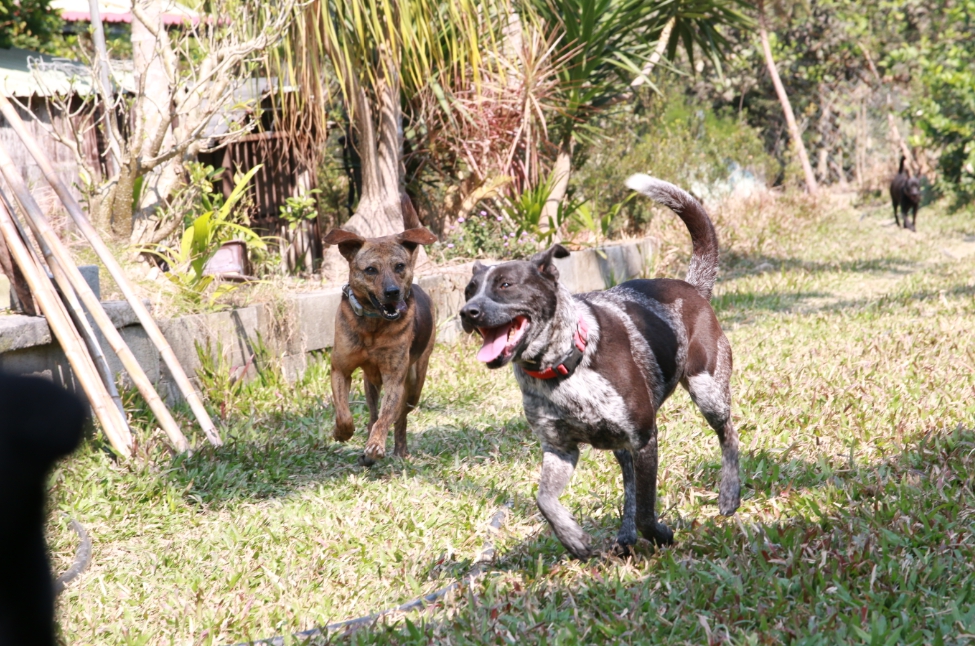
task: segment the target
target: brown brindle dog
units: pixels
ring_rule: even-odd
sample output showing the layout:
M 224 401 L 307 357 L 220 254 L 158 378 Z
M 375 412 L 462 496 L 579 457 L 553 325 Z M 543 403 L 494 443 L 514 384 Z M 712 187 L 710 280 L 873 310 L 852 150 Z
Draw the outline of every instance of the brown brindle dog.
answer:
M 412 284 L 415 255 L 418 246 L 436 242 L 438 238 L 425 228 L 410 228 L 399 235 L 368 239 L 341 229 L 332 230 L 324 239 L 326 245 L 338 245 L 340 253 L 350 262 L 349 282 L 343 289 L 342 302 L 336 315 L 331 380 L 336 419 L 333 437 L 339 441 L 348 441 L 355 431 L 349 403 L 352 373 L 359 367 L 363 371 L 367 404 L 370 412 L 369 435 L 360 463 L 369 466 L 385 456 L 387 435 L 391 426 L 395 425 L 395 456 L 408 456 L 406 433 L 407 415 L 418 403 L 435 339 L 435 330 L 430 297 L 418 286 Z M 384 390 L 380 406 L 380 389 Z

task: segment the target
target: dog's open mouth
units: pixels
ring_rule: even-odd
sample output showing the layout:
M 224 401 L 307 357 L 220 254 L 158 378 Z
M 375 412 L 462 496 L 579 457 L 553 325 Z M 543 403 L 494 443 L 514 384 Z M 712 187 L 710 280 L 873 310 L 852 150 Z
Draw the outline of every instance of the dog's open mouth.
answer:
M 402 300 L 394 303 L 381 303 L 374 295 L 370 294 L 370 299 L 373 305 L 382 317 L 388 320 L 394 320 L 400 317 L 407 310 L 407 306 L 406 302 Z
M 510 322 L 493 328 L 483 327 L 476 328 L 483 338 L 483 345 L 477 355 L 478 360 L 486 363 L 490 363 L 500 358 L 506 358 L 510 356 L 530 326 L 530 321 L 526 316 L 518 315 Z

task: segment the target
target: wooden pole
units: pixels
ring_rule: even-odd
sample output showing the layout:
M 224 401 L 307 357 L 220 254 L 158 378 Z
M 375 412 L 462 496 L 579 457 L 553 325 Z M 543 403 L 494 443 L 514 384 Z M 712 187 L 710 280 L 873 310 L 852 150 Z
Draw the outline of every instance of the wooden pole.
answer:
M 42 269 L 36 265 L 5 206 L 0 201 L 0 233 L 5 239 L 12 257 L 21 269 L 28 284 L 44 315 L 53 334 L 58 341 L 89 401 L 96 416 L 115 451 L 127 459 L 131 454 L 130 447 L 124 439 L 125 422 L 110 398 L 76 331 L 72 325 L 50 281 Z
M 111 177 L 118 175 L 121 162 L 121 150 L 118 140 L 117 127 L 115 122 L 116 114 L 114 109 L 109 70 L 109 61 L 100 9 L 98 0 L 89 0 L 89 15 L 92 32 L 92 38 L 96 52 L 97 80 L 97 89 L 102 101 L 104 128 L 109 150 L 107 158 L 107 166 Z
M 98 366 L 101 358 L 100 371 L 114 390 L 114 378 L 108 366 L 97 340 L 77 299 L 79 295 L 88 311 L 151 409 L 176 450 L 182 453 L 189 449 L 189 444 L 182 432 L 129 347 L 125 343 L 96 296 L 71 259 L 70 254 L 56 234 L 27 188 L 4 147 L 0 144 L 0 171 L 26 215 L 28 224 L 41 247 L 42 252 L 70 308 L 76 311 L 79 325 L 91 347 L 97 348 L 92 354 Z M 116 401 L 121 408 L 121 398 Z
M 159 351 L 174 380 L 193 411 L 205 435 L 214 446 L 221 446 L 222 442 L 210 417 L 168 342 L 150 314 L 135 292 L 114 256 L 98 234 L 74 197 L 68 190 L 8 99 L 0 94 L 0 111 L 15 131 L 38 165 L 46 179 L 55 191 L 73 220 L 101 260 L 132 308 L 144 329 Z

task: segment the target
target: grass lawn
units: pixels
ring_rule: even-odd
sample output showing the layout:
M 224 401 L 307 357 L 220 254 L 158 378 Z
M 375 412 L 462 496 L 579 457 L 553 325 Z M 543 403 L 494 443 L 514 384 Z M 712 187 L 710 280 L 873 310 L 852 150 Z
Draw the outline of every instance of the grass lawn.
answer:
M 388 459 L 370 470 L 356 465 L 367 414 L 360 386 L 354 396 L 359 432 L 348 446 L 332 442 L 327 362 L 311 370 L 300 384 L 286 384 L 269 368 L 262 379 L 234 390 L 215 377 L 208 380 L 212 410 L 225 412 L 225 447 L 174 461 L 146 412 L 133 417 L 142 445 L 130 464 L 114 464 L 98 441 L 89 442 L 54 474 L 50 537 L 57 571 L 68 567 L 76 542 L 59 510 L 86 524 L 94 541 L 93 566 L 60 597 L 58 614 L 66 644 L 228 644 L 306 629 L 397 605 L 463 576 L 486 538 L 485 523 L 503 502 L 513 500 L 512 512 L 496 540 L 499 557 L 477 584 L 431 611 L 333 640 L 337 643 L 458 644 L 493 643 L 784 643 L 957 644 L 975 641 L 975 265 L 975 214 L 921 209 L 917 235 L 893 228 L 888 206 L 853 207 L 835 196 L 813 204 L 789 197 L 758 200 L 714 216 L 726 250 L 714 304 L 735 351 L 734 416 L 741 435 L 743 502 L 736 518 L 718 517 L 716 506 L 720 454 L 717 441 L 682 389 L 660 411 L 660 512 L 675 532 L 676 546 L 625 559 L 570 560 L 533 503 L 541 452 L 522 415 L 520 396 L 509 370 L 490 372 L 476 362 L 473 343 L 436 348 L 420 410 L 410 417 L 410 460 Z M 597 540 L 609 544 L 617 529 L 622 505 L 621 477 L 611 453 L 586 450 L 564 501 Z M 680 275 L 688 237 L 670 212 L 656 226 L 665 243 L 658 271 Z

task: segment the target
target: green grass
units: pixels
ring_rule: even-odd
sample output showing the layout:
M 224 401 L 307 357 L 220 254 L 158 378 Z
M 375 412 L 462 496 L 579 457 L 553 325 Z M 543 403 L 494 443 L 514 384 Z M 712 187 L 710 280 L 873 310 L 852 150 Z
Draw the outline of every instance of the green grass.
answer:
M 470 343 L 437 347 L 420 410 L 410 418 L 410 460 L 388 459 L 370 470 L 355 465 L 365 439 L 361 430 L 349 445 L 334 444 L 326 361 L 314 366 L 299 384 L 287 385 L 269 367 L 263 379 L 237 388 L 214 383 L 210 405 L 225 413 L 225 447 L 173 461 L 146 412 L 133 415 L 142 445 L 130 464 L 115 464 L 93 439 L 57 470 L 52 485 L 53 506 L 86 524 L 94 541 L 93 566 L 59 598 L 59 620 L 69 644 L 223 644 L 287 633 L 397 605 L 464 575 L 485 539 L 484 523 L 504 500 L 515 504 L 497 543 L 498 559 L 477 584 L 429 612 L 334 640 L 353 643 L 441 644 L 510 643 L 960 644 L 975 640 L 975 333 L 975 214 L 923 209 L 916 236 L 893 228 L 886 208 L 855 210 L 844 204 L 784 198 L 714 214 L 727 248 L 714 303 L 735 351 L 734 413 L 741 436 L 744 500 L 736 518 L 721 518 L 717 511 L 718 443 L 682 390 L 660 411 L 661 461 L 659 509 L 676 534 L 676 546 L 625 559 L 570 560 L 533 505 L 540 451 L 522 415 L 519 394 L 509 371 L 490 372 L 475 362 Z M 618 468 L 610 453 L 586 450 L 564 501 L 599 542 L 609 544 L 619 524 L 621 489 Z M 50 533 L 56 570 L 68 566 L 75 538 L 53 509 Z M 367 417 L 361 389 L 353 395 L 359 429 Z

